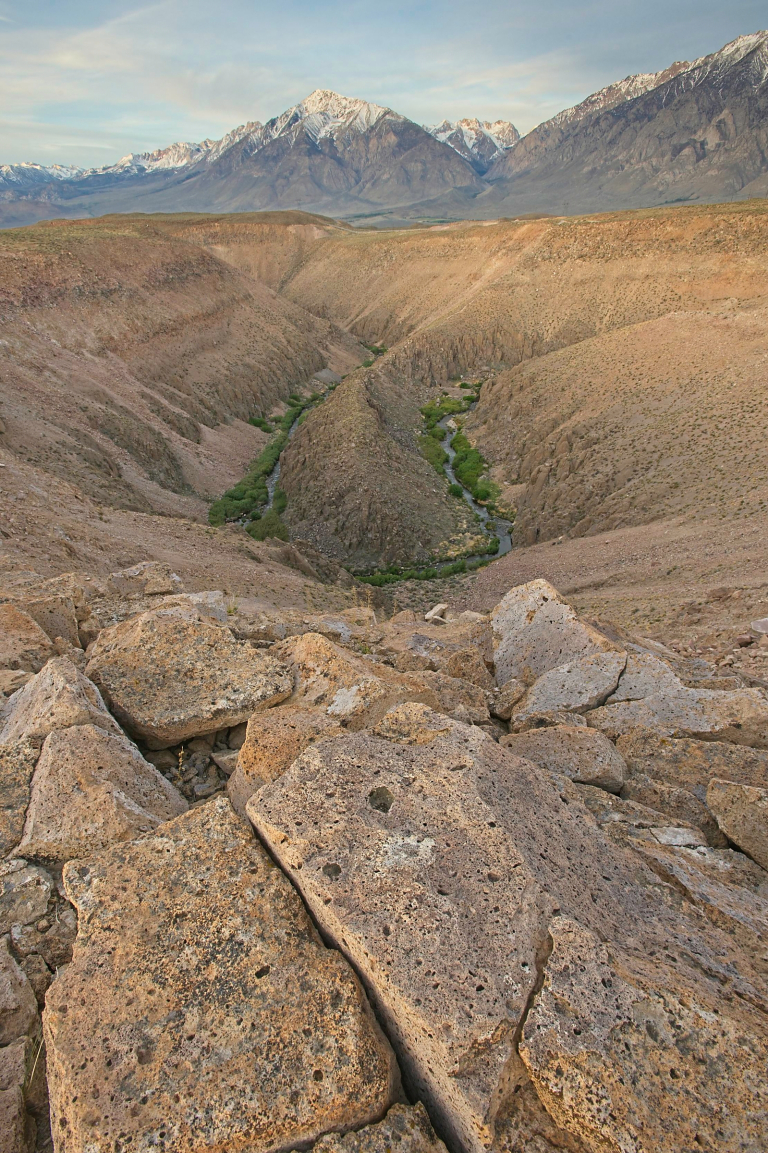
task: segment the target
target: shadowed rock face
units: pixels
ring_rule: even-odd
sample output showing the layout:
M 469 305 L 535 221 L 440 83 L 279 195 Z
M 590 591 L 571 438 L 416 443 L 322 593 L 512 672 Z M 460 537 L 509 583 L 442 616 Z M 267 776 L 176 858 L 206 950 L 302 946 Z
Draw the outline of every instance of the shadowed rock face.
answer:
M 341 955 L 323 947 L 295 892 L 223 798 L 165 824 L 156 834 L 65 868 L 65 885 L 79 912 L 79 932 L 72 963 L 50 991 L 44 1018 L 53 1124 L 58 1150 L 73 1153 L 113 1150 L 116 1139 L 144 1151 L 164 1141 L 173 1150 L 283 1150 L 314 1141 L 323 1131 L 356 1128 L 381 1118 L 397 1091 L 397 1071 L 392 1053 L 374 1020 L 358 982 Z

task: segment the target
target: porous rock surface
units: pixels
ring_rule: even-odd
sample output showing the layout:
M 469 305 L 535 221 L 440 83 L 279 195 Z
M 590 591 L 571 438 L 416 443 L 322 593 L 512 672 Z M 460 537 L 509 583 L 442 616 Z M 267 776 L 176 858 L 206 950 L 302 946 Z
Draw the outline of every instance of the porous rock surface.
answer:
M 510 590 L 492 612 L 493 645 L 497 682 L 502 685 L 512 678 L 531 680 L 567 663 L 600 652 L 615 650 L 618 646 L 591 626 L 578 618 L 573 608 L 562 599 L 554 588 L 545 580 L 535 580 Z
M 55 657 L 48 662 L 42 671 L 9 698 L 1 714 L 0 745 L 27 739 L 39 744 L 55 729 L 78 725 L 92 724 L 108 731 L 119 733 L 120 729 L 106 707 L 97 687 L 65 657 Z
M 323 708 L 327 715 L 351 730 L 372 726 L 389 708 L 406 701 L 419 701 L 439 708 L 438 695 L 417 676 L 397 672 L 385 665 L 375 663 L 348 651 L 318 634 L 309 633 L 282 642 L 274 648 L 280 658 L 290 664 L 294 672 L 295 688 L 291 702 L 307 707 Z
M 29 614 L 14 603 L 0 604 L 0 667 L 13 670 L 24 670 L 39 671 L 50 657 L 54 656 L 55 650 L 50 638 Z
M 126 736 L 109 733 L 91 724 L 53 731 L 46 739 L 32 780 L 31 795 L 19 851 L 25 856 L 59 862 L 85 856 L 113 842 L 130 840 L 185 811 L 188 806 L 182 795 L 146 760 Z
M 23 831 L 26 810 L 29 802 L 31 781 L 40 750 L 34 743 L 25 739 L 0 745 L 0 854 L 5 857 L 20 841 Z
M 85 670 L 103 693 L 114 714 L 132 735 L 144 739 L 150 747 L 160 748 L 246 721 L 255 710 L 278 704 L 290 694 L 293 682 L 284 663 L 234 638 L 230 630 L 193 609 L 163 608 L 145 612 L 136 617 L 101 631 Z
M 443 1132 L 461 1149 L 542 1148 L 631 1149 L 694 1148 L 696 1133 L 713 1148 L 759 1148 L 768 1096 L 759 1070 L 768 1053 L 767 996 L 761 964 L 724 930 L 690 906 L 640 858 L 604 835 L 579 799 L 581 788 L 505 751 L 479 731 L 410 704 L 390 712 L 374 730 L 339 741 L 320 741 L 302 754 L 282 778 L 262 788 L 246 805 L 251 820 L 299 889 L 326 934 L 354 961 L 396 1046 L 409 1090 L 426 1103 Z M 687 1037 L 682 1055 L 675 1046 L 680 1023 Z M 671 1067 L 680 1072 L 681 1085 L 670 1092 Z M 723 979 L 737 996 L 723 1000 Z M 751 1045 L 742 1053 L 740 1039 L 748 1034 Z
M 58 1151 L 98 1153 L 120 1146 L 136 1149 L 278 1151 L 311 1143 L 324 1132 L 357 1128 L 380 1119 L 397 1095 L 397 1067 L 356 978 L 340 954 L 323 947 L 295 892 L 224 798 L 170 821 L 152 835 L 65 866 L 64 884 L 79 913 L 79 931 L 72 962 L 50 988 L 44 1018 L 53 1129 Z
M 313 1148 L 316 1153 L 444 1153 L 445 1145 L 436 1137 L 426 1111 L 420 1102 L 413 1106 L 397 1104 L 392 1107 L 385 1118 L 379 1123 L 345 1135 L 329 1134 L 321 1138 Z
M 731 782 L 713 779 L 707 788 L 707 805 L 715 817 L 722 832 L 742 850 L 757 862 L 763 869 L 768 869 L 768 790 Z
M 627 662 L 627 654 L 622 652 L 598 652 L 564 664 L 546 672 L 537 679 L 516 708 L 514 715 L 516 721 L 532 714 L 559 711 L 585 713 L 603 704 L 616 689 Z
M 610 792 L 621 792 L 627 767 L 613 744 L 601 733 L 586 727 L 559 725 L 501 737 L 500 744 L 514 754 L 527 759 L 551 771 L 564 775 L 577 782 L 594 785 Z

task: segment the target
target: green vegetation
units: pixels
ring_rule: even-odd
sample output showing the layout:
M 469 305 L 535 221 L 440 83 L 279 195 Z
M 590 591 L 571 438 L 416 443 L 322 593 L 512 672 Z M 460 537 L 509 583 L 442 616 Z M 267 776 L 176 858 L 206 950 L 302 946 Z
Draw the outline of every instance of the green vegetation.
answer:
M 380 356 L 384 354 L 388 351 L 387 347 L 382 345 L 372 345 L 363 343 L 363 347 L 367 348 L 376 357 Z
M 495 537 L 495 548 L 492 541 L 487 550 L 488 556 L 478 558 L 472 561 L 460 560 L 442 565 L 418 569 L 411 568 L 405 569 L 393 566 L 375 573 L 358 575 L 357 579 L 364 583 L 379 587 L 410 580 L 415 580 L 419 581 L 441 579 L 468 572 L 474 571 L 490 563 L 490 556 L 498 552 L 499 542 Z
M 366 368 L 370 368 L 374 363 L 374 359 L 367 359 L 362 363 L 362 367 Z
M 274 430 L 272 425 L 270 425 L 266 418 L 258 416 L 260 417 L 252 417 L 249 419 L 249 423 L 267 433 L 271 434 Z
M 463 490 L 461 484 L 451 483 L 449 486 L 449 494 L 457 498 L 463 498 Z
M 488 464 L 478 450 L 472 447 L 463 432 L 459 430 L 450 441 L 456 455 L 453 462 L 453 470 L 458 480 L 473 496 L 478 501 L 493 503 L 498 499 L 500 492 L 498 485 L 483 475 Z
M 261 417 L 251 418 L 251 423 L 273 433 L 272 439 L 264 446 L 245 477 L 211 505 L 209 512 L 209 523 L 214 526 L 220 526 L 227 522 L 247 520 L 254 522 L 266 520 L 269 513 L 261 519 L 261 513 L 269 498 L 266 479 L 273 471 L 288 440 L 289 432 L 295 421 L 306 414 L 307 410 L 322 399 L 322 394 L 315 392 L 305 400 L 292 393 L 288 399 L 290 405 L 285 413 L 274 421 L 274 429 Z M 276 490 L 274 503 L 277 507 L 279 491 L 283 502 L 277 510 L 277 518 L 281 527 L 280 532 L 287 533 L 287 529 L 279 519 L 279 514 L 285 510 L 287 498 L 281 490 Z M 263 532 L 252 524 L 248 530 L 255 539 L 265 539 L 254 534 Z M 279 539 L 288 539 L 286 534 Z M 266 535 L 276 535 L 273 531 Z
M 454 398 L 443 396 L 438 400 L 432 400 L 420 409 L 426 425 L 427 431 L 431 431 L 443 417 L 465 412 L 471 403 L 471 398 Z
M 252 538 L 258 541 L 262 541 L 268 538 L 275 538 L 285 541 L 289 539 L 288 529 L 274 508 L 270 508 L 262 517 L 247 526 L 246 530 Z
M 461 389 L 468 390 L 475 390 L 478 386 L 466 382 L 462 382 L 459 386 Z
M 440 475 L 445 476 L 445 470 L 444 465 L 448 461 L 449 457 L 439 440 L 428 433 L 419 437 L 418 443 L 421 452 L 424 457 Z
M 287 495 L 284 490 L 276 486 L 274 493 L 272 508 L 277 514 L 279 517 L 285 511 L 288 501 Z

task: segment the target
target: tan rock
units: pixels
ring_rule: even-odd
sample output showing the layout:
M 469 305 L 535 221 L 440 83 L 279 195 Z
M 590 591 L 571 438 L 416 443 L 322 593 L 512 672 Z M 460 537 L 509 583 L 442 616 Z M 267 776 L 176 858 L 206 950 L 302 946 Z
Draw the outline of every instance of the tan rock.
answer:
M 768 790 L 722 780 L 712 779 L 707 789 L 707 806 L 714 815 L 722 832 L 735 844 L 765 869 L 768 869 Z
M 0 934 L 9 932 L 15 924 L 26 925 L 38 920 L 45 915 L 54 892 L 54 882 L 45 870 L 35 865 L 28 864 L 24 859 L 14 859 L 0 863 Z
M 112 573 L 107 582 L 109 588 L 120 596 L 138 595 L 147 596 L 182 593 L 184 591 L 181 579 L 165 562 L 145 561 L 127 569 Z
M 585 713 L 601 705 L 616 688 L 627 661 L 627 654 L 620 652 L 599 652 L 549 670 L 538 678 L 517 706 L 513 715 L 516 721 L 532 714 L 562 711 L 567 712 Z
M 321 1138 L 313 1148 L 313 1153 L 444 1153 L 445 1147 L 435 1134 L 426 1111 L 420 1102 L 413 1106 L 397 1104 L 392 1107 L 382 1122 L 345 1135 L 329 1134 Z
M 604 705 L 588 713 L 588 723 L 614 739 L 638 726 L 654 729 L 662 736 L 701 738 L 726 741 L 758 748 L 768 748 L 768 702 L 758 689 L 741 689 L 737 691 L 721 691 L 682 687 L 669 689 L 643 699 Z
M 49 989 L 44 1019 L 53 1130 L 60 1153 L 107 1153 L 117 1140 L 137 1150 L 165 1145 L 168 1150 L 274 1153 L 311 1144 L 324 1132 L 362 1127 L 381 1118 L 398 1093 L 397 1067 L 355 976 L 340 954 L 324 947 L 293 888 L 222 797 L 183 815 L 142 840 L 116 845 L 85 862 L 71 862 L 64 868 L 64 884 L 79 910 L 79 934 L 72 962 Z
M 491 618 L 497 683 L 502 685 L 512 678 L 537 678 L 551 669 L 595 653 L 616 650 L 618 646 L 589 625 L 579 620 L 573 608 L 560 598 L 556 590 L 544 580 L 535 580 L 511 589 L 493 611 Z
M 303 707 L 322 708 L 328 716 L 352 731 L 373 725 L 393 706 L 406 701 L 418 701 L 437 707 L 437 695 L 418 676 L 398 673 L 385 665 L 372 662 L 351 653 L 318 634 L 309 633 L 291 638 L 275 646 L 275 653 L 293 667 L 296 688 L 290 702 Z
M 525 713 L 518 716 L 514 715 L 510 723 L 510 732 L 514 734 L 521 733 L 557 726 L 581 727 L 586 728 L 588 724 L 587 720 L 579 714 L 557 710 L 555 711 Z
M 39 1025 L 37 1002 L 33 991 L 25 975 L 9 952 L 7 937 L 1 937 L 0 942 L 0 1046 L 7 1045 L 19 1038 L 32 1033 Z
M 284 706 L 277 709 L 254 715 L 248 723 L 246 739 L 240 750 L 237 767 L 227 783 L 227 793 L 236 812 L 245 818 L 245 803 L 263 785 L 281 776 L 302 751 L 321 736 L 337 736 L 346 733 L 341 725 L 322 710 Z
M 513 754 L 538 764 L 550 771 L 562 774 L 579 783 L 588 784 L 616 793 L 621 791 L 626 770 L 624 761 L 611 742 L 601 733 L 585 727 L 555 726 L 519 734 L 512 734 L 502 737 L 499 743 Z
M 702 803 L 706 798 L 706 790 L 710 780 L 714 778 L 725 779 L 761 788 L 768 788 L 768 752 L 722 742 L 675 738 L 661 735 L 651 729 L 636 728 L 618 738 L 617 748 L 626 761 L 630 775 L 643 774 L 693 792 Z
M 155 609 L 102 631 L 91 653 L 86 672 L 101 688 L 115 715 L 133 736 L 142 737 L 151 747 L 161 748 L 244 721 L 255 711 L 281 702 L 291 693 L 292 681 L 288 669 L 277 659 L 235 639 L 226 627 L 199 615 L 196 609 Z
M 58 636 L 75 647 L 80 647 L 77 618 L 73 601 L 67 596 L 47 596 L 25 599 L 21 607 L 33 619 L 53 642 Z
M 446 602 L 441 602 L 432 607 L 424 616 L 424 620 L 428 622 L 437 622 L 441 620 L 449 606 Z
M 26 811 L 29 802 L 31 781 L 40 750 L 33 742 L 25 739 L 0 745 L 0 856 L 5 857 L 18 845 L 22 835 Z
M 142 757 L 135 745 L 124 736 L 108 733 L 90 724 L 52 732 L 45 741 L 32 782 L 31 797 L 19 851 L 28 857 L 61 862 L 88 855 L 114 842 L 133 839 L 184 812 L 188 806 L 182 795 L 150 764 Z
M 421 622 L 416 628 L 409 622 L 398 623 L 395 618 L 382 624 L 380 641 L 373 643 L 373 652 L 393 662 L 400 671 L 439 670 L 454 676 L 447 667 L 447 663 L 455 654 L 472 649 L 486 666 L 493 667 L 493 652 L 490 625 L 486 617 L 468 620 L 461 617 L 451 621 Z
M 479 652 L 473 647 L 452 652 L 442 666 L 442 670 L 449 676 L 465 680 L 487 691 L 492 691 L 494 687 L 494 680 Z
M 36 1127 L 33 1118 L 28 1114 L 21 1089 L 18 1086 L 7 1090 L 0 1090 L 0 1153 L 31 1153 L 35 1149 Z
M 441 671 L 433 672 L 427 671 L 418 674 L 418 679 L 432 691 L 436 699 L 438 711 L 465 723 L 478 725 L 488 723 L 490 718 L 486 692 L 475 684 L 446 674 Z
M 650 696 L 680 689 L 684 685 L 668 664 L 652 655 L 643 653 L 638 654 L 630 653 L 627 658 L 626 667 L 622 674 L 620 682 L 615 690 L 608 699 L 608 703 L 643 699 Z
M 721 832 L 715 819 L 705 804 L 692 792 L 642 774 L 633 774 L 623 785 L 620 791 L 623 798 L 640 803 L 688 825 L 692 825 L 702 830 L 709 845 L 721 848 L 727 847 L 727 841 Z
M 0 604 L 0 667 L 12 670 L 27 670 L 37 672 L 56 653 L 51 640 L 30 615 L 13 603 Z
M 227 750 L 212 753 L 212 759 L 216 765 L 227 777 L 231 777 L 236 770 L 239 758 L 239 754 L 238 750 Z
M 56 657 L 47 663 L 46 667 L 9 699 L 1 715 L 0 745 L 27 739 L 40 744 L 53 729 L 78 725 L 91 724 L 111 732 L 120 733 L 119 727 L 108 711 L 96 686 L 63 657 Z
M 28 670 L 6 670 L 0 670 L 0 698 L 5 697 L 9 697 L 31 679 L 34 674 Z
M 516 705 L 526 695 L 527 687 L 523 682 L 513 678 L 509 680 L 502 686 L 494 691 L 490 706 L 492 715 L 506 721 L 510 720 Z
M 760 1071 L 766 1052 L 765 1030 L 745 1049 L 740 1032 L 740 1010 L 721 1016 L 710 999 L 680 982 L 666 986 L 654 979 L 654 962 L 629 956 L 566 916 L 551 924 L 552 952 L 546 964 L 543 988 L 534 1001 L 524 1028 L 519 1052 L 549 1113 L 567 1130 L 580 1136 L 592 1150 L 631 1150 L 636 1153 L 705 1148 L 732 1152 L 762 1145 L 768 1090 Z

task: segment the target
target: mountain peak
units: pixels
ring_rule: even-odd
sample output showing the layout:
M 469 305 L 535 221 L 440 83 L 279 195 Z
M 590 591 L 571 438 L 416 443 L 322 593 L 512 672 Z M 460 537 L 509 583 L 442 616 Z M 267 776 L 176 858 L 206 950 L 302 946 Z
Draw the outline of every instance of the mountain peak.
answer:
M 521 135 L 511 122 L 499 120 L 494 122 L 482 121 L 477 118 L 464 118 L 454 122 L 445 119 L 440 125 L 424 126 L 425 130 L 438 140 L 452 148 L 467 160 L 479 174 L 484 173 L 492 163 L 517 143 Z

